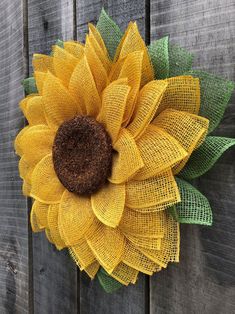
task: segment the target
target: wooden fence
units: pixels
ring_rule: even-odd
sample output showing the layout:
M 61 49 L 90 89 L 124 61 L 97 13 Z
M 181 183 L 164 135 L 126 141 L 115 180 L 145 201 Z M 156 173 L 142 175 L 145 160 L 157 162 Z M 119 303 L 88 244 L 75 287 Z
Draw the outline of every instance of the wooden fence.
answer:
M 22 79 L 32 73 L 31 61 L 33 52 L 48 53 L 56 39 L 74 39 L 83 40 L 87 29 L 87 22 L 96 22 L 102 6 L 124 29 L 129 20 L 137 20 L 140 31 L 147 42 L 168 34 L 172 42 L 176 42 L 196 53 L 195 66 L 234 80 L 234 48 L 235 4 L 233 0 L 76 0 L 0 0 L 0 7 L 0 236 L 0 313 L 16 313 L 107 314 L 130 314 L 154 313 L 197 314 L 230 314 L 235 313 L 235 276 L 234 261 L 235 249 L 234 245 L 235 221 L 235 166 L 234 149 L 227 152 L 214 168 L 199 181 L 199 189 L 208 196 L 214 210 L 214 225 L 210 228 L 183 225 L 181 229 L 181 262 L 150 278 L 142 276 L 137 285 L 123 289 L 112 295 L 105 294 L 100 288 L 96 280 L 91 282 L 84 274 L 80 274 L 77 268 L 65 251 L 59 252 L 46 240 L 44 234 L 32 234 L 28 217 L 31 202 L 22 196 L 20 180 L 17 167 L 18 161 L 13 149 L 13 141 L 24 121 L 17 104 L 24 94 L 21 84 Z M 235 137 L 235 105 L 230 105 L 226 112 L 224 119 L 216 134 Z

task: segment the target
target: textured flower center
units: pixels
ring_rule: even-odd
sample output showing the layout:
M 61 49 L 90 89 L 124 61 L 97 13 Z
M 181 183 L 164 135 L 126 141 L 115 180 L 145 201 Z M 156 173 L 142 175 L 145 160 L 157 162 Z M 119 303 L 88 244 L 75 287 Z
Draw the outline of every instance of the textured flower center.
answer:
M 55 172 L 61 182 L 68 191 L 83 195 L 89 195 L 97 191 L 104 184 L 111 173 L 112 159 L 112 147 L 110 137 L 103 126 L 90 116 L 77 116 L 72 119 L 63 123 L 59 128 L 56 134 L 53 146 L 53 160 Z

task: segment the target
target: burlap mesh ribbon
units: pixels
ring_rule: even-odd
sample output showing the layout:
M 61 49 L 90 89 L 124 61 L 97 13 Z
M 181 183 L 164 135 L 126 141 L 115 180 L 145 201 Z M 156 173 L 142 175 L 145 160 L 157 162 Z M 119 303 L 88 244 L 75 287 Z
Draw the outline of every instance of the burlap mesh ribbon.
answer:
M 195 179 L 207 172 L 224 152 L 235 144 L 235 140 L 208 135 L 217 127 L 221 120 L 234 87 L 233 83 L 204 72 L 191 70 L 193 56 L 184 49 L 170 43 L 168 36 L 155 41 L 147 48 L 140 36 L 136 24 L 131 21 L 124 35 L 103 9 L 97 27 L 90 25 L 85 45 L 75 42 L 67 42 L 57 41 L 50 56 L 36 54 L 33 59 L 34 76 L 23 81 L 27 97 L 19 104 L 29 124 L 20 132 L 15 141 L 16 152 L 22 157 L 19 163 L 20 176 L 23 180 L 23 193 L 35 199 L 31 212 L 31 223 L 33 231 L 38 232 L 44 230 L 49 241 L 59 249 L 67 248 L 77 265 L 92 278 L 97 276 L 101 285 L 106 292 L 114 292 L 122 286 L 137 282 L 139 272 L 150 275 L 166 267 L 169 262 L 179 262 L 179 223 L 186 223 L 208 225 L 212 225 L 212 211 L 208 201 L 188 180 Z M 66 190 L 61 184 L 54 170 L 52 158 L 52 146 L 57 129 L 64 121 L 72 118 L 78 114 L 94 116 L 98 122 L 103 124 L 110 136 L 114 150 L 112 172 L 108 183 L 99 192 L 87 197 L 81 197 Z

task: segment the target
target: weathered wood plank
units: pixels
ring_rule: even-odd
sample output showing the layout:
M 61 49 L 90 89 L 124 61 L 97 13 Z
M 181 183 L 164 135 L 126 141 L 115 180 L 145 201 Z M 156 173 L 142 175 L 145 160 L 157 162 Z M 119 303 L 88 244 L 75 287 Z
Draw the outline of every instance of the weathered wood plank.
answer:
M 179 265 L 171 265 L 168 270 L 163 271 L 151 279 L 150 307 L 151 313 L 203 313 L 207 314 L 214 313 L 224 313 L 229 314 L 235 312 L 235 296 L 234 285 L 235 281 L 234 260 L 235 253 L 234 240 L 235 177 L 234 150 L 231 149 L 217 164 L 210 172 L 200 179 L 198 187 L 209 199 L 214 211 L 214 225 L 210 228 L 191 226 L 181 226 L 181 260 Z M 172 41 L 196 53 L 195 67 L 207 70 L 212 73 L 220 74 L 234 81 L 234 40 L 233 36 L 235 4 L 232 0 L 203 1 L 199 0 L 193 1 L 182 0 L 176 1 L 151 0 L 151 40 L 169 34 Z M 235 137 L 235 109 L 234 100 L 226 112 L 221 126 L 216 130 L 217 135 Z
M 0 226 L 0 313 L 29 313 L 29 281 L 28 260 L 29 256 L 28 247 L 28 220 L 27 203 L 21 192 L 21 181 L 18 175 L 18 159 L 14 152 L 13 141 L 16 135 L 22 127 L 24 122 L 23 118 L 18 106 L 19 101 L 24 97 L 21 81 L 24 77 L 26 68 L 25 66 L 23 42 L 24 43 L 23 23 L 24 9 L 22 0 L 15 0 L 11 1 L 3 0 L 0 4 L 0 39 L 1 43 L 0 56 L 0 160 L 0 213 L 1 213 Z
M 117 314 L 122 313 L 128 314 L 133 313 L 138 314 L 147 313 L 148 303 L 148 283 L 144 276 L 140 276 L 138 283 L 134 286 L 120 289 L 120 290 L 112 295 L 105 293 L 99 284 L 97 279 L 91 281 L 83 272 L 81 275 L 80 292 L 80 313 L 83 314 L 106 314 L 113 313 Z M 145 15 L 145 2 L 140 0 L 136 1 L 127 1 L 123 0 L 117 1 L 110 0 L 106 1 L 82 0 L 77 0 L 77 37 L 80 41 L 84 40 L 87 29 L 87 23 L 91 22 L 95 24 L 97 22 L 102 6 L 110 14 L 121 27 L 122 30 L 124 31 L 130 20 L 137 20 L 139 28 L 143 36 L 145 35 L 145 19 L 147 18 Z
M 68 313 L 70 314 L 77 313 L 77 268 L 69 256 L 66 250 L 60 252 L 56 250 L 54 246 L 50 244 L 43 233 L 33 235 L 33 263 L 34 285 L 34 313 Z M 59 39 L 64 40 L 73 39 L 74 28 L 73 5 L 73 0 L 58 1 L 40 0 L 29 0 L 28 3 L 29 47 L 30 71 L 32 71 L 31 62 L 33 53 L 49 53 L 52 45 Z

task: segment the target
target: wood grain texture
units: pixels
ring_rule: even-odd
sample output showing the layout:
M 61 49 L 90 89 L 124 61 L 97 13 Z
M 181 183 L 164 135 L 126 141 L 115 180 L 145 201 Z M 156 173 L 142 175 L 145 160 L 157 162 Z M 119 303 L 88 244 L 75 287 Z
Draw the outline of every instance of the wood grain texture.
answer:
M 34 294 L 34 312 L 39 314 L 44 313 L 67 313 L 72 314 L 77 313 L 77 269 L 66 250 L 61 251 L 57 251 L 54 246 L 50 244 L 43 233 L 33 235 L 33 260 Z M 60 1 L 40 0 L 28 0 L 28 15 L 29 59 L 31 64 L 33 52 L 50 54 L 51 45 L 55 44 L 57 39 L 66 40 L 73 39 L 74 28 L 73 9 L 73 0 Z
M 122 288 L 112 295 L 105 293 L 99 284 L 97 279 L 90 281 L 86 274 L 81 273 L 80 294 L 80 314 L 108 314 L 112 313 L 119 314 L 141 314 L 148 313 L 148 283 L 144 276 L 140 276 L 138 283 L 134 286 L 130 286 L 127 288 Z M 116 21 L 123 31 L 124 31 L 130 20 L 137 20 L 138 26 L 143 36 L 145 35 L 145 2 L 141 0 L 135 1 L 127 1 L 121 0 L 117 1 L 111 0 L 106 1 L 86 0 L 77 0 L 76 9 L 77 7 L 77 37 L 80 41 L 84 40 L 87 29 L 87 23 L 89 22 L 96 23 L 103 6 L 110 16 Z
M 29 279 L 28 262 L 28 217 L 26 200 L 23 196 L 21 190 L 21 181 L 18 175 L 18 159 L 14 152 L 13 141 L 16 135 L 23 126 L 23 118 L 18 106 L 19 101 L 23 98 L 23 90 L 21 86 L 21 81 L 24 77 L 25 71 L 24 53 L 23 44 L 23 4 L 21 0 L 16 0 L 10 1 L 4 0 L 0 2 L 0 39 L 1 43 L 0 56 L 0 212 L 1 216 L 0 223 L 0 313 L 28 313 L 29 309 L 29 288 L 28 283 Z
M 150 313 L 170 313 L 174 314 L 199 313 L 210 314 L 224 313 L 229 314 L 235 312 L 235 272 L 234 263 L 235 249 L 234 242 L 235 230 L 234 226 L 235 190 L 235 150 L 231 148 L 219 161 L 216 166 L 199 180 L 198 187 L 208 198 L 212 206 L 214 214 L 214 225 L 210 228 L 185 225 L 181 227 L 181 260 L 179 264 L 171 266 L 151 279 L 150 306 Z M 234 80 L 234 18 L 235 6 L 233 0 L 200 1 L 202 0 L 191 1 L 183 0 L 175 1 L 151 0 L 151 40 L 156 39 L 165 35 L 169 35 L 172 42 L 177 43 L 195 53 L 195 68 L 200 68 L 225 77 Z M 235 107 L 233 99 L 225 114 L 223 121 L 215 133 L 222 136 L 235 137 Z

